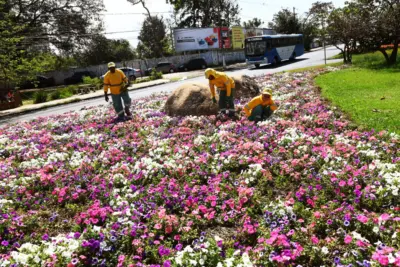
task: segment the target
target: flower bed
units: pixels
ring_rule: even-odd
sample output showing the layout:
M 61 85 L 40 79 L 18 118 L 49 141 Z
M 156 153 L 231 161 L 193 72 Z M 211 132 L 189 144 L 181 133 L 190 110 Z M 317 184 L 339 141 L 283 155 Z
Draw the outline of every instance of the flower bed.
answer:
M 110 122 L 114 113 L 110 107 L 91 108 L 84 111 L 17 124 L 0 129 L 0 242 L 1 266 L 308 266 L 400 266 L 399 235 L 400 210 L 399 203 L 400 161 L 398 136 L 385 132 L 359 132 L 343 116 L 339 110 L 330 108 L 321 98 L 310 82 L 315 72 L 256 77 L 259 83 L 272 88 L 280 108 L 269 121 L 256 125 L 244 119 L 234 122 L 217 122 L 214 117 L 170 118 L 160 111 L 167 97 L 160 95 L 134 101 L 134 120 L 113 126 Z

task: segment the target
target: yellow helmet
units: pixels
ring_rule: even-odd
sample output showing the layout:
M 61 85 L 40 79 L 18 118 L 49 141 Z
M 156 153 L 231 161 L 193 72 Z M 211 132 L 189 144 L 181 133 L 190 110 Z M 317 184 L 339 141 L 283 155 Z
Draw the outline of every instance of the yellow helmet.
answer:
M 109 62 L 108 64 L 108 68 L 115 67 L 116 67 L 115 63 L 113 62 Z
M 216 74 L 216 71 L 214 69 L 210 68 L 209 68 L 205 70 L 205 75 L 206 79 L 209 79 L 210 76 L 214 76 L 215 78 Z
M 269 95 L 272 96 L 272 90 L 268 88 L 264 88 L 262 92 L 263 96 L 265 93 L 265 95 Z

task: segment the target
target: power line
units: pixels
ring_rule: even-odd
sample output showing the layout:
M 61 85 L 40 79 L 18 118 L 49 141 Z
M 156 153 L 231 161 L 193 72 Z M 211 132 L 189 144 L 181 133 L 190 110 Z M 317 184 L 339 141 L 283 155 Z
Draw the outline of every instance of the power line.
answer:
M 131 31 L 126 31 L 110 32 L 88 33 L 90 34 L 77 34 L 73 33 L 69 34 L 62 33 L 54 34 L 50 34 L 42 36 L 23 37 L 25 38 L 23 39 L 43 39 L 43 38 L 55 36 L 56 37 L 72 37 L 70 36 L 77 37 L 93 36 L 98 35 L 105 35 L 116 34 L 125 33 L 140 32 L 140 30 L 129 30 Z
M 147 15 L 146 13 L 142 12 L 143 13 L 137 12 L 130 12 L 126 13 L 101 13 L 99 14 L 105 16 L 112 15 L 110 16 L 115 15 Z M 151 12 L 151 14 L 170 14 L 174 12 L 171 11 L 165 11 L 161 12 Z
M 261 3 L 256 2 L 252 2 L 240 0 L 241 1 L 237 1 L 240 2 L 250 4 L 260 5 L 267 6 L 267 4 L 265 2 Z

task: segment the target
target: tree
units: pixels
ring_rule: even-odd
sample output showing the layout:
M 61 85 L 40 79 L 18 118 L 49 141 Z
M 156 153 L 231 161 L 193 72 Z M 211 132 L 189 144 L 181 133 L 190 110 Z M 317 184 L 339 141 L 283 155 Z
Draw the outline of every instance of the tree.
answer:
M 7 4 L 4 0 L 0 0 L 0 82 L 2 82 L 5 88 L 9 87 L 13 85 L 17 85 L 25 80 L 34 78 L 37 73 L 44 72 L 53 69 L 56 61 L 55 56 L 46 53 L 36 54 L 32 54 L 22 49 L 21 44 L 24 40 L 22 34 L 25 29 L 26 25 L 16 25 L 13 16 L 9 13 Z
M 301 32 L 304 36 L 305 49 L 308 50 L 311 48 L 310 45 L 313 42 L 314 38 L 318 36 L 324 39 L 326 34 L 326 21 L 329 14 L 333 8 L 332 2 L 322 2 L 318 1 L 313 3 L 309 11 L 305 13 L 305 17 L 301 18 Z
M 96 35 L 91 38 L 91 40 L 85 49 L 75 54 L 75 58 L 78 60 L 78 64 L 82 66 L 86 66 L 102 64 L 108 62 L 113 61 L 117 62 L 131 60 L 135 58 L 136 56 L 135 52 L 128 41 L 123 39 L 117 40 L 108 39 L 103 35 Z
M 269 23 L 269 27 L 273 28 L 275 30 L 279 33 L 290 34 L 295 33 L 299 33 L 303 34 L 305 50 L 309 50 L 311 48 L 310 45 L 313 41 L 315 37 L 320 36 L 322 39 L 325 35 L 324 32 L 326 19 L 333 7 L 332 2 L 322 2 L 318 1 L 313 3 L 309 11 L 304 14 L 304 16 L 296 16 L 290 9 L 286 8 L 283 9 L 273 16 L 273 23 Z
M 256 18 L 251 19 L 253 20 L 249 20 L 242 23 L 243 27 L 247 29 L 256 28 L 260 27 L 264 22 L 260 19 Z
M 383 54 L 388 65 L 392 65 L 396 63 L 400 39 L 400 0 L 357 0 L 355 4 L 364 20 L 363 21 L 362 37 L 360 39 L 360 44 L 365 50 L 379 51 Z M 393 44 L 393 49 L 390 56 L 384 45 Z
M 224 26 L 229 27 L 232 25 L 236 25 L 240 24 L 239 14 L 240 10 L 239 6 L 235 0 L 188 0 L 184 1 L 180 0 L 167 0 L 167 2 L 173 5 L 176 13 L 178 13 L 178 21 L 177 26 L 181 28 L 188 27 L 213 27 Z
M 288 8 L 285 8 L 281 10 L 276 14 L 274 14 L 272 23 L 269 23 L 269 27 L 274 29 L 276 32 L 284 34 L 290 34 L 299 33 L 301 29 L 301 24 L 299 20 Z
M 126 0 L 129 2 L 134 5 L 141 4 L 142 6 L 146 11 L 148 16 L 149 16 L 150 18 L 151 14 L 149 10 L 146 5 L 146 1 L 144 0 Z
M 23 26 L 18 33 L 26 38 L 21 44 L 26 48 L 34 46 L 39 50 L 43 48 L 48 48 L 50 43 L 63 52 L 71 52 L 80 47 L 94 34 L 98 33 L 102 28 L 100 13 L 103 9 L 103 0 L 10 0 L 6 0 L 4 7 L 4 11 L 9 14 L 12 22 L 19 26 Z
M 142 26 L 138 39 L 139 39 L 139 43 L 137 47 L 137 51 L 140 58 L 154 58 L 163 57 L 169 55 L 171 50 L 166 33 L 166 27 L 162 17 L 154 16 L 150 16 L 145 19 Z
M 351 5 L 346 6 L 346 7 L 333 10 L 327 20 L 328 25 L 327 30 L 327 34 L 329 35 L 332 42 L 336 47 L 342 51 L 343 56 L 345 65 L 352 63 L 352 55 L 354 51 L 355 45 L 360 37 L 361 30 L 362 26 L 362 20 L 360 15 L 355 7 Z M 342 49 L 338 44 L 343 44 L 344 46 Z

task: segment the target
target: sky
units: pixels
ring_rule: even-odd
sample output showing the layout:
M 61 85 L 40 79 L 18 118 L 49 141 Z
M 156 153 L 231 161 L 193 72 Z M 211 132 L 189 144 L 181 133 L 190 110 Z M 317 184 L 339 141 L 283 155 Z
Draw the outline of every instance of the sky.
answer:
M 119 39 L 121 38 L 128 39 L 132 46 L 136 48 L 138 41 L 137 37 L 138 37 L 142 22 L 145 18 L 145 10 L 140 3 L 134 6 L 126 0 L 104 0 L 105 10 L 102 14 L 105 28 L 106 36 L 111 39 Z M 301 15 L 308 11 L 311 6 L 317 0 L 280 0 L 276 1 L 264 0 L 237 0 L 238 3 L 241 9 L 240 14 L 241 21 L 246 21 L 255 17 L 260 18 L 264 21 L 264 27 L 267 27 L 268 22 L 272 21 L 273 15 L 283 8 L 290 8 L 292 11 L 294 7 L 296 13 Z M 166 19 L 170 17 L 173 9 L 171 5 L 167 4 L 165 0 L 146 0 L 147 6 L 151 13 L 157 13 L 162 16 Z M 335 7 L 343 7 L 346 0 L 331 0 Z M 114 33 L 116 32 L 124 32 L 122 33 Z

